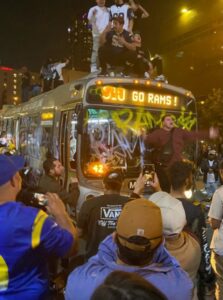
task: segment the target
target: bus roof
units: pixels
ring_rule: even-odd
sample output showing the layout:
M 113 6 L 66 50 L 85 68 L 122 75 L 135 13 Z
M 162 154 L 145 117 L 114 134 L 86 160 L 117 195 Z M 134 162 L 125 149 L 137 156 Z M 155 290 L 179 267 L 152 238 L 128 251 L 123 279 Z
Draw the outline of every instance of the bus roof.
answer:
M 79 102 L 83 96 L 86 88 L 91 85 L 96 84 L 100 81 L 101 83 L 106 84 L 117 82 L 123 83 L 144 84 L 149 84 L 153 87 L 157 86 L 180 94 L 194 98 L 191 92 L 183 88 L 174 86 L 166 83 L 144 79 L 139 78 L 107 77 L 99 77 L 96 75 L 91 74 L 79 79 L 60 86 L 50 91 L 36 96 L 30 99 L 28 102 L 22 103 L 16 106 L 8 105 L 3 107 L 3 108 L 0 112 L 0 116 L 4 114 L 4 117 L 11 117 L 14 115 L 20 115 L 29 114 L 30 112 L 35 113 L 41 111 L 45 111 L 54 109 L 60 106 L 72 103 Z

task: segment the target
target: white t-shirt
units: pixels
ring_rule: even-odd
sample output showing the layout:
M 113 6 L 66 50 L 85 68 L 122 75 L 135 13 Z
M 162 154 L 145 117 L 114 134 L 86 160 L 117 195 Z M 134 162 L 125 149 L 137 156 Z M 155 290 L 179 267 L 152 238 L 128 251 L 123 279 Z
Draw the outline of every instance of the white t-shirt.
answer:
M 114 5 L 112 5 L 110 9 L 110 20 L 114 17 L 120 17 L 120 16 L 124 18 L 124 24 L 123 28 L 128 31 L 129 21 L 132 17 L 132 11 L 129 5 L 128 4 L 124 4 L 120 6 Z
M 214 172 L 208 172 L 207 175 L 207 183 L 215 183 L 216 182 L 215 177 L 215 176 Z M 208 162 L 209 164 L 210 169 L 213 165 L 214 163 L 214 160 L 212 161 L 209 160 Z
M 222 186 L 216 190 L 213 196 L 213 197 L 210 209 L 208 215 L 209 217 L 214 219 L 221 220 L 221 224 L 219 229 L 215 229 L 213 233 L 213 234 L 210 247 L 215 253 L 221 256 L 223 256 L 223 221 L 222 223 L 223 215 L 223 186 Z
M 62 69 L 66 66 L 66 63 L 57 63 L 59 64 L 55 64 L 52 68 L 52 70 L 56 70 L 56 72 L 57 72 L 59 76 L 59 80 L 62 81 L 63 81 Z
M 92 33 L 97 35 L 102 33 L 108 24 L 109 22 L 109 18 L 110 14 L 109 13 L 109 9 L 106 7 L 101 7 L 97 5 L 98 6 L 91 7 L 88 13 L 88 19 L 90 23 L 91 25 L 92 23 Z M 96 11 L 96 12 L 94 16 L 94 11 Z

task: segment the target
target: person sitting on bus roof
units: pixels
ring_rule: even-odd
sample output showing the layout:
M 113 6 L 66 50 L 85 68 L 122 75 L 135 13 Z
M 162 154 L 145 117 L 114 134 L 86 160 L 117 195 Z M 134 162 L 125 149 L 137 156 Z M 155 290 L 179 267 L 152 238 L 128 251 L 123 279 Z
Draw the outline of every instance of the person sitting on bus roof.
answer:
M 64 168 L 59 160 L 55 158 L 50 157 L 45 160 L 43 164 L 43 168 L 45 172 L 45 173 L 40 179 L 38 186 L 38 192 L 43 193 L 51 192 L 53 193 L 57 193 L 64 203 L 69 205 L 76 210 L 76 206 L 79 195 L 79 191 L 78 186 L 77 179 L 74 179 L 72 183 L 72 191 L 68 192 L 61 186 L 59 181 L 64 172 Z
M 63 203 L 56 194 L 46 194 L 46 204 L 47 210 L 50 216 L 41 210 L 31 207 L 25 206 L 21 203 L 16 201 L 16 197 L 21 189 L 22 180 L 18 171 L 24 167 L 24 159 L 20 156 L 12 156 L 0 155 L 0 221 L 1 219 L 0 234 L 0 299 L 5 299 L 12 300 L 17 299 L 36 300 L 40 299 L 44 300 L 49 299 L 49 289 L 47 263 L 48 258 L 55 255 L 61 257 L 70 256 L 76 254 L 78 245 L 77 233 L 66 211 Z
M 154 76 L 154 72 L 156 73 L 156 77 L 154 78 L 155 80 L 164 81 L 166 82 L 166 78 L 163 74 L 163 64 L 161 56 L 160 56 L 156 54 L 151 60 L 150 58 L 150 54 L 148 50 L 144 48 L 143 43 L 142 45 L 142 40 L 140 32 L 135 31 L 133 37 L 133 41 L 136 45 L 136 59 L 135 64 L 133 69 L 137 74 L 140 78 L 141 77 L 149 78 Z
M 99 59 L 101 66 L 101 71 L 100 75 L 106 75 L 107 71 L 107 64 L 118 67 L 123 67 L 126 72 L 128 71 L 130 63 L 135 60 L 135 53 L 136 47 L 129 32 L 124 29 L 123 30 L 124 20 L 122 17 L 114 17 L 113 20 L 113 27 L 110 31 L 109 28 L 105 30 L 101 36 L 101 42 L 102 46 L 99 49 Z

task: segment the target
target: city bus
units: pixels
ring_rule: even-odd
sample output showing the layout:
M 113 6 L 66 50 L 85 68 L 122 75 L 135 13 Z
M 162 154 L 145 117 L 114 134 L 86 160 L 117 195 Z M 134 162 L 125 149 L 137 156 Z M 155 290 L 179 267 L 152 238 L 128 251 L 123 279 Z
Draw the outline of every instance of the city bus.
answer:
M 63 184 L 68 190 L 73 177 L 78 179 L 80 194 L 78 208 L 86 199 L 103 193 L 103 186 L 102 181 L 105 174 L 111 169 L 122 168 L 125 173 L 125 178 L 121 193 L 128 194 L 134 186 L 134 182 L 139 175 L 150 149 L 145 148 L 140 132 L 144 131 L 148 132 L 160 126 L 162 117 L 166 114 L 170 114 L 174 118 L 176 126 L 189 130 L 196 129 L 197 123 L 196 102 L 191 92 L 179 87 L 156 81 L 136 78 L 121 78 L 88 76 L 56 88 L 46 93 L 41 94 L 20 105 L 4 108 L 0 114 L 0 132 L 6 134 L 14 141 L 17 152 L 25 157 L 26 163 L 31 169 L 33 173 L 33 179 L 37 182 L 42 173 L 42 165 L 47 155 L 51 155 L 59 159 L 65 167 L 65 172 L 63 180 Z M 195 144 L 185 148 L 184 157 L 195 161 Z

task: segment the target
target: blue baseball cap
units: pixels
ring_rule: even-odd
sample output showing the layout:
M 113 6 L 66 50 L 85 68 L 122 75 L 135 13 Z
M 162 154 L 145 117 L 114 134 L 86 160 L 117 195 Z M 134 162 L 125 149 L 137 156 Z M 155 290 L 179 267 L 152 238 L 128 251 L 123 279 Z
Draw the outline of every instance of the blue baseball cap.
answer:
M 10 180 L 15 174 L 17 172 L 23 168 L 25 162 L 23 157 L 15 155 L 16 156 L 10 156 L 1 154 L 0 157 L 0 186 L 4 184 Z

